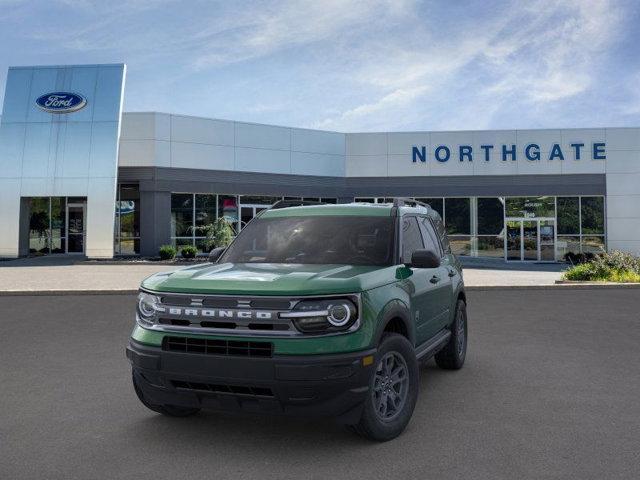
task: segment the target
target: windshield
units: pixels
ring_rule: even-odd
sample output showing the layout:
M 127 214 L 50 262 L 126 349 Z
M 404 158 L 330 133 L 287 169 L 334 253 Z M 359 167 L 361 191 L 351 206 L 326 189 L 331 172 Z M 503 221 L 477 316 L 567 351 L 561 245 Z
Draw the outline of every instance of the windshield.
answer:
M 221 258 L 219 262 L 244 263 L 332 264 L 388 266 L 393 264 L 394 240 L 394 223 L 392 217 L 364 216 L 322 216 L 265 218 L 256 218 L 247 225 Z

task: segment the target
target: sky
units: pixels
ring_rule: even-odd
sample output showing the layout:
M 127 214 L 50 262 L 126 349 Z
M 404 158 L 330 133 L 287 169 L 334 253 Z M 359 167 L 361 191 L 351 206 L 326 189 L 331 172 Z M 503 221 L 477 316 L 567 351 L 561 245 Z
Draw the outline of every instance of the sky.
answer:
M 376 131 L 455 130 L 640 126 L 640 3 L 636 0 L 421 1 L 399 0 L 241 1 L 97 0 L 0 0 L 0 99 L 3 95 L 8 66 L 98 63 L 127 63 L 125 111 L 153 111 L 349 132 Z

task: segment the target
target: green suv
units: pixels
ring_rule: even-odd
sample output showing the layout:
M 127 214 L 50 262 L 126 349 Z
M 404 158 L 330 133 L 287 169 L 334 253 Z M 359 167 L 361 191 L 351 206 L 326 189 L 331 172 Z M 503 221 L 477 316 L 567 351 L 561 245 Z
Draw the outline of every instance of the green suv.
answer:
M 440 216 L 426 205 L 397 199 L 393 204 L 289 205 L 284 201 L 251 220 L 228 248 L 211 251 L 211 262 L 152 276 L 143 281 L 138 298 L 136 322 L 126 353 L 133 367 L 133 384 L 140 401 L 153 411 L 172 416 L 189 416 L 204 408 L 253 412 L 331 416 L 367 438 L 382 441 L 399 436 L 410 420 L 419 392 L 419 363 L 433 357 L 442 369 L 460 369 L 464 363 L 467 343 L 467 315 L 461 265 L 451 251 Z

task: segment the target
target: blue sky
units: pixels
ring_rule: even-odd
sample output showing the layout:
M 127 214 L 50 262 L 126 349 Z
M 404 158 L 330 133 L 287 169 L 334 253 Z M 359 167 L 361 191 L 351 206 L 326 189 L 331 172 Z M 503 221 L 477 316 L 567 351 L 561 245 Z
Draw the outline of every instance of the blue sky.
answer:
M 0 99 L 3 95 L 6 70 L 9 65 L 25 65 L 126 62 L 128 66 L 125 111 L 157 111 L 342 131 L 443 130 L 624 126 L 640 126 L 640 2 L 632 0 L 426 1 L 395 0 L 246 1 L 86 0 L 36 1 L 0 0 Z

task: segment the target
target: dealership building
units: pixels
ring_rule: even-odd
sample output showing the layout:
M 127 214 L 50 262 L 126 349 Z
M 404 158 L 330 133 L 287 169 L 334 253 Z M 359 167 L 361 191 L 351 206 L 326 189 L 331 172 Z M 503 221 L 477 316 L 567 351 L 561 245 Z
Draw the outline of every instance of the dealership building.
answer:
M 640 254 L 640 128 L 555 129 L 435 132 L 426 131 L 359 133 L 333 132 L 164 113 L 122 111 L 126 68 L 123 64 L 67 66 L 11 67 L 8 73 L 0 129 L 0 258 L 42 254 L 83 254 L 91 258 L 107 258 L 117 255 L 156 255 L 161 244 L 192 245 L 205 252 L 207 243 L 200 228 L 224 216 L 238 233 L 254 216 L 283 198 L 344 202 L 386 202 L 395 197 L 412 197 L 429 203 L 444 219 L 454 250 L 457 254 L 517 261 L 558 261 L 568 252 L 594 252 L 617 249 Z

